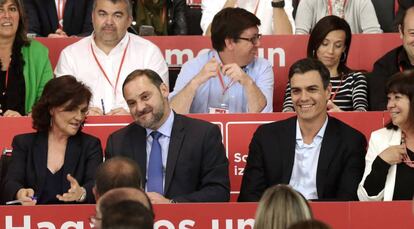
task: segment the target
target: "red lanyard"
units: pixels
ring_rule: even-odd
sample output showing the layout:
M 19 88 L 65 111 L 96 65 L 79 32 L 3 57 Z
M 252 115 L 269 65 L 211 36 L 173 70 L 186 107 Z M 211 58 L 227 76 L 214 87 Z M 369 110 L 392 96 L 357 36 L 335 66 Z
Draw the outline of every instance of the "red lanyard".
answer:
M 58 27 L 59 29 L 63 29 L 63 20 L 65 5 L 66 4 L 66 0 L 62 0 L 62 6 L 61 4 L 61 0 L 58 0 L 57 7 L 56 6 L 57 10 L 58 22 Z
M 334 94 L 331 95 L 331 97 L 332 103 L 335 98 L 339 90 L 339 89 L 342 85 L 343 81 L 343 75 L 344 77 L 343 73 L 341 76 L 340 83 L 336 89 L 334 93 Z
M 223 75 L 221 73 L 220 68 L 217 69 L 217 74 L 221 85 L 223 90 L 222 94 L 223 92 L 223 96 L 227 90 L 233 85 L 234 81 L 232 80 L 226 85 L 224 82 Z
M 328 4 L 328 15 L 332 15 L 333 11 L 332 0 L 327 0 Z M 344 0 L 343 5 L 344 15 L 341 15 L 342 19 L 344 17 L 345 13 L 345 7 L 347 0 Z M 338 14 L 337 16 L 339 16 Z
M 101 65 L 95 54 L 94 50 L 93 49 L 92 42 L 91 45 L 90 45 L 93 56 L 97 64 L 104 76 L 108 83 L 110 84 L 114 91 L 114 95 L 116 96 L 116 90 L 118 83 L 119 78 L 121 71 L 125 58 L 128 47 L 129 45 L 130 39 L 128 36 L 128 41 L 126 46 L 124 50 L 120 65 L 118 71 L 116 80 L 115 85 L 115 86 L 112 84 L 109 78 L 104 70 Z

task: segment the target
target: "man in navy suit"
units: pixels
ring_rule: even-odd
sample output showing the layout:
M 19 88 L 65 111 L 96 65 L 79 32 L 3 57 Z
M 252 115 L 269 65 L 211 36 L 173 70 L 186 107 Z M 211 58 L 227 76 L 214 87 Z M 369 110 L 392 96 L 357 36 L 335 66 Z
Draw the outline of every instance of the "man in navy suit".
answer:
M 327 103 L 331 96 L 330 73 L 320 61 L 312 59 L 302 59 L 293 64 L 289 72 L 289 79 L 292 89 L 292 99 L 297 116 L 284 120 L 263 125 L 257 129 L 250 144 L 249 153 L 239 196 L 239 201 L 258 201 L 267 187 L 277 184 L 289 184 L 295 189 L 300 192 L 308 199 L 331 200 L 357 200 L 356 190 L 364 172 L 364 160 L 366 141 L 361 133 L 344 123 L 332 117 L 327 114 Z
M 218 126 L 205 121 L 190 118 L 177 114 L 171 110 L 168 101 L 168 88 L 156 72 L 148 69 L 144 70 L 136 70 L 129 74 L 123 85 L 123 94 L 135 122 L 110 135 L 107 142 L 106 159 L 119 155 L 129 157 L 137 162 L 146 181 L 144 186 L 152 203 L 197 202 L 215 202 L 228 201 L 230 194 L 230 186 L 228 170 L 228 161 L 226 157 L 221 134 Z M 157 153 L 162 156 L 158 160 L 159 165 L 154 167 L 153 164 Z M 156 173 L 157 168 L 161 170 Z

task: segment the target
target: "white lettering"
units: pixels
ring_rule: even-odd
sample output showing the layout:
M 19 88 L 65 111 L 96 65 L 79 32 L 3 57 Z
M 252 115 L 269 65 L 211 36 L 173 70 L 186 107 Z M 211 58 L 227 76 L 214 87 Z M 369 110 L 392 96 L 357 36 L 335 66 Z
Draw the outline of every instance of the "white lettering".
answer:
M 286 63 L 286 57 L 284 49 L 280 48 L 268 48 L 268 54 L 267 58 L 270 62 L 273 67 L 275 65 L 274 56 L 276 54 L 278 54 L 279 58 L 279 67 L 285 67 Z
M 193 228 L 195 224 L 195 221 L 191 220 L 184 220 L 182 221 L 181 221 L 179 225 L 179 229 L 186 229 Z M 189 227 L 186 226 L 191 226 Z
M 39 229 L 56 229 L 55 225 L 53 223 L 45 221 L 46 222 L 39 222 L 37 225 Z
M 13 217 L 11 216 L 6 216 L 5 219 L 5 228 L 8 229 L 30 229 L 30 227 L 31 221 L 30 216 L 25 215 L 23 218 L 23 226 L 21 227 L 14 227 L 13 224 Z
M 234 156 L 235 157 L 234 162 L 247 162 L 247 158 L 248 156 L 247 154 L 243 154 L 243 155 L 240 153 L 235 153 Z
M 158 220 L 158 221 L 154 223 L 154 229 L 159 229 L 161 227 L 166 227 L 168 229 L 175 229 L 174 225 L 169 221 L 167 220 Z
M 165 51 L 166 61 L 168 64 L 172 64 L 181 65 L 185 62 L 184 60 L 184 56 L 188 57 L 187 58 L 186 61 L 187 61 L 194 58 L 194 55 L 192 50 L 191 49 L 187 49 L 181 50 L 177 49 L 169 50 L 171 49 L 166 49 Z M 176 57 L 176 61 L 174 62 L 172 61 L 172 57 L 174 56 Z
M 60 229 L 68 229 L 72 228 L 75 229 L 83 229 L 84 227 L 83 222 L 81 221 L 74 222 L 72 221 L 68 221 L 61 225 Z
M 255 223 L 254 219 L 248 219 L 246 220 L 242 219 L 238 219 L 237 221 L 238 223 L 236 224 L 238 224 L 237 228 L 240 229 L 244 229 L 247 227 L 245 226 L 249 226 L 252 229 L 254 227 L 254 223 Z

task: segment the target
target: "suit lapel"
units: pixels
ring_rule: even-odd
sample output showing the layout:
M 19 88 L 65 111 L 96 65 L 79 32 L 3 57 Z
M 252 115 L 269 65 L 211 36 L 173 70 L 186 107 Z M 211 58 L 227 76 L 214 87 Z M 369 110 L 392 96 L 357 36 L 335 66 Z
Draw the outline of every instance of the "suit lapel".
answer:
M 167 194 L 170 186 L 179 153 L 185 136 L 184 131 L 184 125 L 183 121 L 184 121 L 182 116 L 178 114 L 174 114 L 174 119 L 169 146 L 168 154 L 167 159 L 166 174 L 165 181 L 164 194 Z
M 49 21 L 49 23 L 51 26 L 52 30 L 56 28 L 57 28 L 58 23 L 57 25 L 58 18 L 57 15 L 57 10 L 55 1 L 43 1 L 44 4 L 45 2 L 45 8 L 46 8 Z
M 337 127 L 336 123 L 334 119 L 328 116 L 328 121 L 327 125 L 322 142 L 320 153 L 318 161 L 317 174 L 316 181 L 318 197 L 320 198 L 324 196 L 324 189 L 326 180 L 326 176 L 328 173 L 328 169 L 331 163 L 337 152 L 337 148 L 340 144 L 340 138 L 337 132 Z
M 64 30 L 67 31 L 67 29 L 64 29 L 70 26 L 70 23 L 72 16 L 70 13 L 74 12 L 73 7 L 74 9 L 74 1 L 70 0 L 67 0 L 65 6 L 64 6 L 63 23 Z M 78 4 L 83 4 L 79 2 Z
M 82 145 L 80 133 L 79 133 L 74 136 L 69 137 L 67 143 L 65 154 L 65 159 L 63 167 L 63 171 L 64 181 L 68 181 L 66 179 L 66 175 L 69 174 L 74 175 L 82 152 Z M 63 190 L 67 190 L 71 187 L 69 182 L 63 182 Z
M 287 120 L 287 122 L 284 128 L 280 134 L 281 135 L 286 137 L 278 138 L 283 140 L 282 141 L 280 145 L 281 145 L 281 149 L 280 154 L 282 155 L 283 159 L 283 171 L 282 182 L 288 184 L 289 184 L 290 181 L 293 168 L 295 155 L 296 135 L 296 117 Z
M 146 178 L 147 160 L 146 141 L 147 143 L 146 129 L 134 123 L 131 127 L 131 134 L 129 134 L 129 141 L 125 147 L 129 147 L 130 145 L 132 148 L 132 155 L 125 155 L 137 162 L 141 170 L 141 173 L 144 178 Z M 126 150 L 127 153 L 130 150 Z M 142 184 L 145 185 L 147 184 Z
M 48 136 L 47 132 L 38 132 L 35 137 L 35 140 L 32 151 L 35 170 L 38 187 L 34 190 L 39 191 L 43 188 L 43 186 L 46 175 L 47 163 L 48 141 Z

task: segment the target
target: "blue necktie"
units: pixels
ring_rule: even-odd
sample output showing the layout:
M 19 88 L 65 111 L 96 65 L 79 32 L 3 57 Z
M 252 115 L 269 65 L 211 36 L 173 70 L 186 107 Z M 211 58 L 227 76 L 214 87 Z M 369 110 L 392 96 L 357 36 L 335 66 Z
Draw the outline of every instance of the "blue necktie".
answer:
M 163 195 L 163 172 L 162 155 L 161 148 L 160 144 L 158 140 L 162 135 L 162 134 L 154 130 L 151 134 L 153 140 L 150 154 L 148 166 L 148 172 L 147 191 L 150 192 L 156 192 L 162 195 Z

